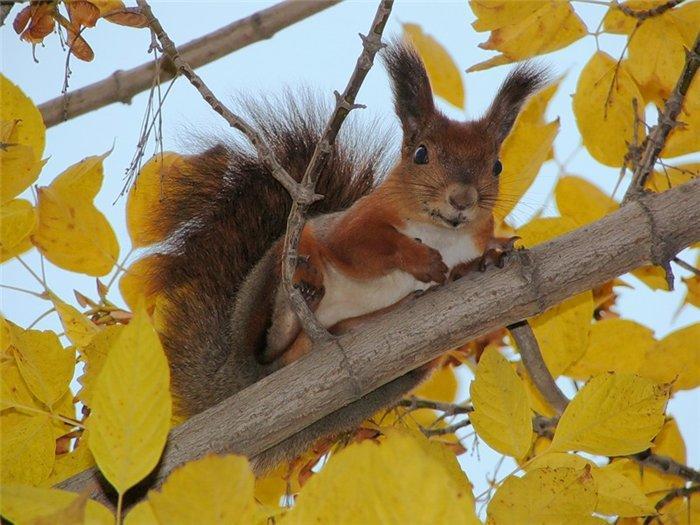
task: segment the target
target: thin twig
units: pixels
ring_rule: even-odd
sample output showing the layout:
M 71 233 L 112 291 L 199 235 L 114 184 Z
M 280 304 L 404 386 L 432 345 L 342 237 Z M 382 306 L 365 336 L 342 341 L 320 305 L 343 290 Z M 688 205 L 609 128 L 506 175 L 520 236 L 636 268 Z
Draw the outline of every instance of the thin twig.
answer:
M 662 14 L 685 1 L 686 0 L 669 0 L 665 3 L 646 10 L 635 10 L 624 4 L 621 4 L 616 0 L 612 3 L 612 6 L 618 9 L 628 16 L 636 18 L 638 21 L 642 22 L 648 19 Z
M 279 31 L 330 7 L 336 4 L 341 0 L 287 0 L 227 25 L 213 32 L 182 45 L 179 49 L 182 58 L 194 68 L 200 67 L 256 42 L 270 38 Z M 153 62 L 149 62 L 125 71 L 119 70 L 99 81 L 50 100 L 39 106 L 45 125 L 49 127 L 116 102 L 129 103 L 134 96 L 151 87 L 155 69 Z M 160 62 L 162 73 L 160 79 L 162 83 L 175 77 L 175 68 L 167 57 L 161 57 Z
M 700 31 L 697 36 L 692 50 L 687 52 L 685 65 L 672 94 L 666 102 L 663 110 L 660 114 L 658 121 L 644 141 L 642 154 L 639 162 L 635 168 L 630 186 L 623 200 L 623 204 L 643 192 L 644 185 L 665 145 L 670 132 L 678 125 L 677 118 L 681 110 L 686 95 L 700 63 Z
M 310 204 L 321 197 L 305 190 L 304 186 L 299 185 L 279 163 L 275 157 L 273 151 L 258 132 L 247 122 L 232 112 L 218 99 L 187 62 L 183 60 L 176 47 L 152 11 L 146 0 L 136 0 L 151 29 L 156 35 L 163 49 L 163 53 L 172 61 L 178 71 L 183 74 L 198 91 L 207 103 L 228 122 L 230 126 L 242 132 L 255 148 L 261 162 L 270 170 L 273 177 L 282 184 L 296 202 Z
M 335 92 L 336 106 L 313 153 L 311 160 L 304 174 L 301 185 L 307 194 L 314 194 L 317 181 L 329 156 L 341 126 L 350 111 L 362 106 L 355 104 L 357 94 L 367 74 L 372 66 L 375 55 L 384 45 L 381 40 L 382 34 L 392 9 L 393 0 L 381 0 L 367 36 L 361 35 L 362 43 L 362 51 L 357 60 L 355 68 L 343 93 Z M 305 221 L 305 216 L 309 203 L 294 199 L 287 223 L 282 262 L 282 280 L 291 304 L 305 331 L 314 342 L 328 337 L 328 333 L 318 322 L 300 293 L 293 285 L 293 277 L 297 266 L 298 246 Z
M 562 393 L 548 369 L 541 354 L 538 343 L 530 326 L 526 321 L 522 321 L 509 326 L 508 328 L 515 341 L 521 356 L 523 364 L 533 382 L 545 399 L 558 414 L 562 414 L 568 403 L 568 398 Z
M 662 473 L 677 476 L 696 483 L 700 483 L 700 472 L 669 457 L 655 454 L 648 450 L 627 457 L 644 466 L 650 467 Z
M 452 416 L 460 414 L 466 414 L 471 412 L 475 409 L 472 406 L 459 404 L 447 403 L 425 399 L 418 398 L 414 396 L 402 400 L 396 405 L 407 409 L 409 411 L 421 409 L 430 409 L 440 411 L 446 416 Z
M 655 508 L 657 512 L 659 511 L 669 503 L 675 499 L 680 498 L 687 498 L 696 492 L 700 492 L 700 485 L 694 485 L 687 487 L 680 487 L 670 491 L 656 503 Z M 659 516 L 647 516 L 644 522 L 644 525 L 648 525 L 659 519 Z
M 460 429 L 471 425 L 471 421 L 467 418 L 456 423 L 444 427 L 436 428 L 421 428 L 422 433 L 427 437 L 440 436 L 454 433 Z
M 699 269 L 684 261 L 677 257 L 673 257 L 672 261 L 682 268 L 683 268 L 693 273 L 698 276 L 700 276 L 700 269 Z

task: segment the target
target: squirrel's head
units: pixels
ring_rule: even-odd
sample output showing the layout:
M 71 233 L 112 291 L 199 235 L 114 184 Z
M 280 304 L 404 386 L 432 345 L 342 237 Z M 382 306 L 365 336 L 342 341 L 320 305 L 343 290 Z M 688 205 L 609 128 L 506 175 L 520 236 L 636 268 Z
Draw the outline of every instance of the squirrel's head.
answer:
M 389 45 L 383 55 L 393 86 L 395 110 L 403 129 L 403 136 L 400 160 L 391 175 L 392 182 L 409 191 L 401 194 L 408 194 L 413 202 L 406 204 L 421 218 L 453 229 L 489 218 L 497 201 L 499 188 L 499 175 L 503 167 L 499 158 L 500 149 L 526 99 L 546 83 L 547 75 L 545 71 L 530 64 L 519 65 L 510 73 L 498 91 L 487 113 L 479 120 L 460 122 L 447 118 L 435 106 L 430 84 L 425 67 L 416 49 L 404 42 Z

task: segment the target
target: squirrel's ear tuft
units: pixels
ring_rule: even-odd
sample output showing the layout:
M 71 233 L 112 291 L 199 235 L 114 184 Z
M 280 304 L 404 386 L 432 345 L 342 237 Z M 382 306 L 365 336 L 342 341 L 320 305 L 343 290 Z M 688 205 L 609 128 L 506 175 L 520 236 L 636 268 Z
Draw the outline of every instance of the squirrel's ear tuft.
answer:
M 434 114 L 435 108 L 430 84 L 424 64 L 417 51 L 411 44 L 400 40 L 395 40 L 389 44 L 383 52 L 382 56 L 392 81 L 395 109 L 396 113 L 402 124 L 405 142 L 411 142 L 417 133 Z
M 510 131 L 522 107 L 529 96 L 536 92 L 548 83 L 550 76 L 546 68 L 530 62 L 526 62 L 519 65 L 509 73 L 499 90 L 492 104 L 484 118 L 489 132 L 493 134 L 499 144 L 504 140 Z

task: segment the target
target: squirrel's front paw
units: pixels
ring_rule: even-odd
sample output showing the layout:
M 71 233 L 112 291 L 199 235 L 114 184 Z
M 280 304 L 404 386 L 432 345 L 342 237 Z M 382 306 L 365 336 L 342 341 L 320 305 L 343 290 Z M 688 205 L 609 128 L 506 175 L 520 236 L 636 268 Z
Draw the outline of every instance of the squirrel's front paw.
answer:
M 417 279 L 423 282 L 435 282 L 439 284 L 445 284 L 448 268 L 443 261 L 440 252 L 422 244 L 423 248 L 420 259 L 416 263 L 411 270 L 412 275 Z
M 294 277 L 294 287 L 299 290 L 307 304 L 313 310 L 319 304 L 325 293 L 325 288 L 323 282 L 323 276 L 316 266 L 311 263 L 308 258 L 300 256 L 297 261 L 297 266 Z
M 485 251 L 481 258 L 480 258 L 478 267 L 480 271 L 485 271 L 488 266 L 494 264 L 499 268 L 503 267 L 507 256 L 515 250 L 514 243 L 521 238 L 518 236 L 512 236 L 514 237 L 507 238 L 495 237 L 488 243 Z

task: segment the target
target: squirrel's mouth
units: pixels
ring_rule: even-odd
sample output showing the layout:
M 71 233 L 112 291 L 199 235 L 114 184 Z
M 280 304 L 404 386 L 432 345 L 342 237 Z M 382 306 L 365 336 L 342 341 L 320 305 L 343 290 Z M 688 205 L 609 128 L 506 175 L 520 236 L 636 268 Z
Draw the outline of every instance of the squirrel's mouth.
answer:
M 454 217 L 450 218 L 445 216 L 437 210 L 433 209 L 429 210 L 429 214 L 433 219 L 443 223 L 447 225 L 452 228 L 456 229 L 468 222 L 468 218 L 460 214 Z

